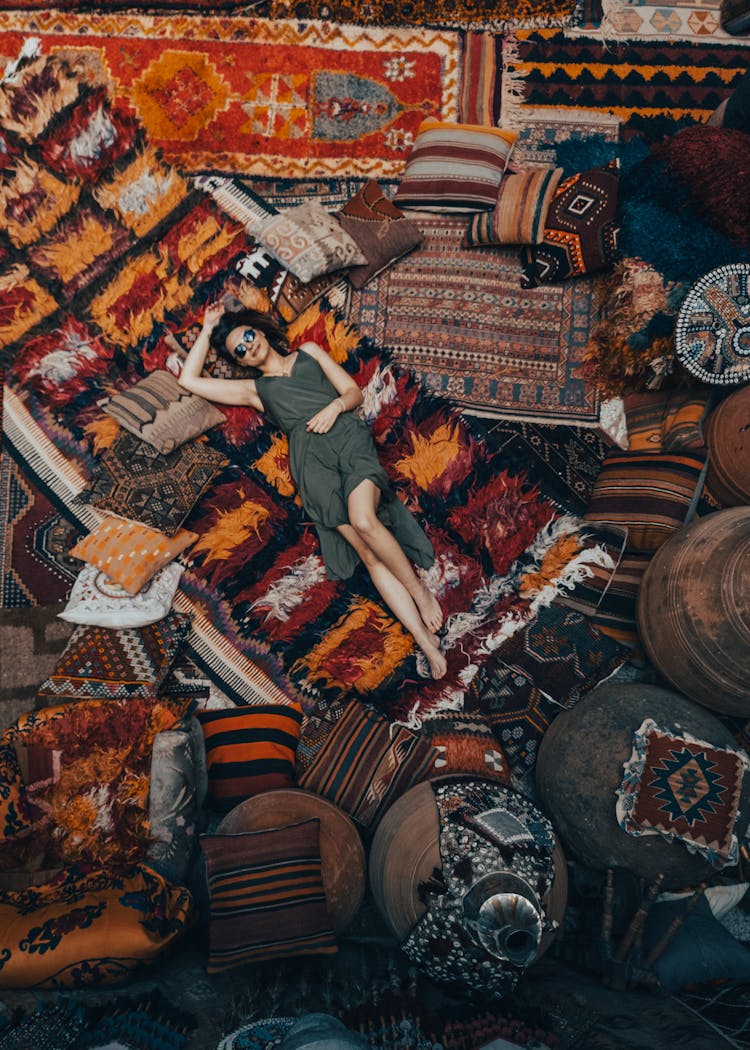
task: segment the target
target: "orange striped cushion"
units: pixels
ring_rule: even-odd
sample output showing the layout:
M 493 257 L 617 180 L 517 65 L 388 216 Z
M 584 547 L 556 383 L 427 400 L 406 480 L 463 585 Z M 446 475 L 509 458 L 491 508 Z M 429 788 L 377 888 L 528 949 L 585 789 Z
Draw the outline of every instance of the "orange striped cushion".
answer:
M 301 729 L 302 711 L 298 705 L 263 703 L 240 707 L 204 710 L 197 713 L 204 734 L 208 772 L 208 801 L 216 810 L 227 811 L 245 799 L 272 789 L 294 786 L 295 755 Z
M 428 118 L 421 123 L 394 199 L 396 206 L 439 212 L 467 212 L 494 208 L 499 186 L 518 133 L 490 126 L 455 123 Z
M 72 556 L 95 566 L 130 594 L 135 594 L 164 566 L 198 539 L 198 534 L 182 529 L 170 537 L 139 523 L 108 516 L 87 536 L 81 539 L 69 552 Z
M 540 244 L 544 238 L 545 223 L 550 206 L 563 172 L 562 168 L 538 168 L 504 175 L 498 190 L 495 207 L 492 212 L 476 214 L 470 222 L 464 242 L 465 247 L 499 244 Z
M 678 528 L 690 518 L 701 492 L 706 468 L 706 454 L 704 450 L 696 453 L 687 452 L 683 454 L 630 452 L 610 453 L 604 461 L 584 517 L 590 521 L 625 526 L 628 530 L 627 547 L 634 550 L 654 551 Z
M 208 973 L 216 974 L 247 963 L 297 956 L 337 953 L 337 946 L 327 909 L 322 877 L 319 843 L 319 819 L 281 828 L 240 834 L 202 836 L 201 845 L 205 857 L 210 906 L 210 919 Z

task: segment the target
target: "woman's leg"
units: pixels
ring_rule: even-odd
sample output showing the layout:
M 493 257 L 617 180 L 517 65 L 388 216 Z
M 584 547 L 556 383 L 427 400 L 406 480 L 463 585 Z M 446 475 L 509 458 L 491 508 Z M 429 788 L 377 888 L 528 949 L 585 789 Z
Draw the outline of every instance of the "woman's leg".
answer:
M 424 654 L 429 664 L 432 677 L 438 679 L 445 675 L 447 668 L 446 660 L 439 648 L 438 638 L 428 630 L 414 601 L 407 590 L 391 571 L 366 544 L 351 525 L 341 525 L 338 530 L 356 550 L 368 570 L 375 586 L 388 607 L 405 628 L 414 638 L 416 643 Z
M 404 587 L 416 605 L 424 624 L 431 633 L 439 630 L 443 621 L 442 611 L 436 597 L 416 574 L 409 560 L 396 539 L 377 517 L 377 508 L 381 490 L 368 478 L 359 484 L 350 495 L 348 503 L 349 522 L 359 536 Z

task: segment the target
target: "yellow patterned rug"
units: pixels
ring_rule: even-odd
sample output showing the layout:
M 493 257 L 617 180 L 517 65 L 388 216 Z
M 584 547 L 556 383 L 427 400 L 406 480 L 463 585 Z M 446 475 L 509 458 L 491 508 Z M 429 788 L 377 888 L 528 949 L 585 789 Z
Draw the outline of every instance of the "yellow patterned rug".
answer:
M 105 68 L 113 96 L 129 99 L 138 111 L 151 144 L 159 147 L 167 160 L 184 171 L 215 170 L 280 177 L 339 176 L 389 177 L 400 173 L 419 124 L 427 115 L 451 120 L 457 117 L 461 45 L 459 33 L 444 30 L 390 29 L 233 17 L 229 18 L 189 15 L 81 14 L 47 10 L 32 13 L 0 12 L 0 64 L 15 58 L 28 36 L 39 37 L 44 53 L 73 50 Z

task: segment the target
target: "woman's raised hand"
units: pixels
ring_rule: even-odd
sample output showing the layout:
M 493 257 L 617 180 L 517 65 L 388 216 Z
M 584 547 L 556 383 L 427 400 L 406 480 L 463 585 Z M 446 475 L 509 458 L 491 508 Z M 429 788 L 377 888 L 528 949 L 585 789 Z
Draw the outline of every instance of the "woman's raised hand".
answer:
M 220 302 L 216 302 L 209 305 L 204 312 L 203 327 L 212 330 L 216 325 L 225 312 L 224 304 Z

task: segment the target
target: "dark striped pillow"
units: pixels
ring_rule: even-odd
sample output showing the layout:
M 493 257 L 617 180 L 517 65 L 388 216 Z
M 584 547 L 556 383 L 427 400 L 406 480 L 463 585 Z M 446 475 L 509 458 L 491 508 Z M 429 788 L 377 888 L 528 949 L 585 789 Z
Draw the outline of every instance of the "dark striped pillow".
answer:
M 201 836 L 201 845 L 205 859 L 210 911 L 208 974 L 216 974 L 244 964 L 293 956 L 336 953 L 338 949 L 328 913 L 322 879 L 319 839 L 319 819 L 281 828 L 241 834 Z
M 589 521 L 625 526 L 628 530 L 627 548 L 640 551 L 654 551 L 678 528 L 689 520 L 700 496 L 706 469 L 706 449 L 699 452 L 686 452 L 682 454 L 629 452 L 610 453 L 604 461 L 584 517 Z
M 436 212 L 467 212 L 494 208 L 500 183 L 518 133 L 490 126 L 463 124 L 428 118 L 421 123 L 394 199 L 396 206 Z
M 207 710 L 196 712 L 204 733 L 208 776 L 208 803 L 218 811 L 227 811 L 251 796 L 273 789 L 294 786 L 295 753 L 300 734 L 302 715 L 300 706 L 265 703 L 233 708 Z
M 324 797 L 341 808 L 367 830 L 373 829 L 384 812 L 402 793 L 421 780 L 435 774 L 434 765 L 440 753 L 428 741 L 405 728 L 390 722 L 376 711 L 361 702 L 352 701 L 338 717 L 313 718 L 307 723 L 315 726 L 315 738 L 311 748 L 301 741 L 301 748 L 305 753 L 305 767 L 297 766 L 298 786 Z

